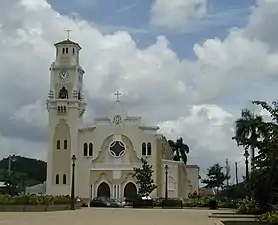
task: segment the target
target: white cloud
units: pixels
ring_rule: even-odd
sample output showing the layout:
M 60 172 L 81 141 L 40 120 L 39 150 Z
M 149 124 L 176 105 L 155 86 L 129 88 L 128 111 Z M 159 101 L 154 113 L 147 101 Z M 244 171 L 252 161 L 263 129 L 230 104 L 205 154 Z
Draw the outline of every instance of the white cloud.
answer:
M 178 137 L 182 136 L 186 138 L 184 141 L 191 147 L 188 159 L 188 163 L 202 165 L 200 170 L 201 176 L 203 179 L 206 173 L 206 168 L 217 162 L 224 166 L 226 158 L 228 158 L 232 167 L 235 161 L 242 161 L 242 149 L 238 148 L 235 142 L 232 140 L 233 132 L 232 126 L 235 118 L 228 112 L 216 105 L 210 105 L 207 104 L 203 105 L 196 105 L 191 107 L 189 115 L 185 117 L 181 117 L 177 120 L 163 122 L 160 124 L 161 130 L 166 136 L 174 140 Z M 234 170 L 230 172 L 234 175 Z
M 47 147 L 46 143 L 42 142 L 33 142 L 27 141 L 23 139 L 17 138 L 11 138 L 0 135 L 1 156 L 6 157 L 10 154 L 14 154 L 20 156 L 28 157 L 31 158 L 35 158 L 43 160 L 47 160 Z
M 151 24 L 159 26 L 164 26 L 170 28 L 177 28 L 186 25 L 190 22 L 195 21 L 201 19 L 206 15 L 207 11 L 207 0 L 175 0 L 171 1 L 167 0 L 155 0 L 152 6 L 151 11 Z
M 114 97 L 113 93 L 118 89 L 123 93 L 122 99 L 131 115 L 142 116 L 146 121 L 161 125 L 161 129 L 171 138 L 182 136 L 191 149 L 189 162 L 201 164 L 204 169 L 211 164 L 217 161 L 222 161 L 226 157 L 236 160 L 242 158 L 242 150 L 236 147 L 235 143 L 231 141 L 233 121 L 240 114 L 240 110 L 249 100 L 269 98 L 273 100 L 277 84 L 278 59 L 277 49 L 271 47 L 277 45 L 278 35 L 269 40 L 267 33 L 276 28 L 274 22 L 267 26 L 259 23 L 256 29 L 254 21 L 265 18 L 264 22 L 269 22 L 267 11 L 271 10 L 271 15 L 278 16 L 278 8 L 276 4 L 265 2 L 253 10 L 246 28 L 231 30 L 226 38 L 222 39 L 216 37 L 195 45 L 193 49 L 196 56 L 195 60 L 182 59 L 177 56 L 166 37 L 160 35 L 155 42 L 146 48 L 139 49 L 131 35 L 125 31 L 118 31 L 109 35 L 105 35 L 87 21 L 60 15 L 44 1 L 11 0 L 0 2 L 0 94 L 2 98 L 0 102 L 0 125 L 2 157 L 12 150 L 21 149 L 21 154 L 31 155 L 35 152 L 37 157 L 43 157 L 46 118 L 45 113 L 45 101 L 48 95 L 49 81 L 49 67 L 55 56 L 55 50 L 53 44 L 66 36 L 65 28 L 72 28 L 72 39 L 79 42 L 83 48 L 81 54 L 81 63 L 86 71 L 85 78 L 85 97 L 88 103 L 88 112 L 85 120 L 93 120 L 92 116 L 108 114 Z M 260 30 L 264 31 L 262 36 Z

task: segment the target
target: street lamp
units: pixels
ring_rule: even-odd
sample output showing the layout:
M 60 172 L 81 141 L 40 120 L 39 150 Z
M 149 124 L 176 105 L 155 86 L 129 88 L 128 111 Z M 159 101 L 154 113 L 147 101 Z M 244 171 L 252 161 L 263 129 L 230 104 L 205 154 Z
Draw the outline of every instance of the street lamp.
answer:
M 165 200 L 168 200 L 168 169 L 169 169 L 168 165 L 165 165 Z
M 246 178 L 247 182 L 249 179 L 249 175 L 248 162 L 249 164 L 248 160 L 249 156 L 250 156 L 248 150 L 245 150 L 244 155 L 243 155 L 245 158 L 246 174 Z
M 72 177 L 71 182 L 72 180 L 71 189 L 71 201 L 70 208 L 71 210 L 75 210 L 75 166 L 76 156 L 74 155 L 72 155 Z

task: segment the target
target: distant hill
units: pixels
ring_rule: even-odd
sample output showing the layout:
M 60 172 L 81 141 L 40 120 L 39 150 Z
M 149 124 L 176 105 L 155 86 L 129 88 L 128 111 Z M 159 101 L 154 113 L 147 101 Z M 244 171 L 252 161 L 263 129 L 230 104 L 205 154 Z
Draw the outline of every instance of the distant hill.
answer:
M 23 175 L 25 178 L 26 186 L 33 185 L 40 183 L 43 183 L 46 179 L 46 172 L 47 166 L 46 162 L 40 160 L 34 159 L 18 156 L 16 156 L 16 161 L 11 163 L 11 171 L 15 173 L 18 177 L 22 177 Z M 0 160 L 0 181 L 3 181 L 5 176 L 5 172 L 6 174 L 8 170 L 9 159 L 7 158 L 3 158 L 5 159 Z

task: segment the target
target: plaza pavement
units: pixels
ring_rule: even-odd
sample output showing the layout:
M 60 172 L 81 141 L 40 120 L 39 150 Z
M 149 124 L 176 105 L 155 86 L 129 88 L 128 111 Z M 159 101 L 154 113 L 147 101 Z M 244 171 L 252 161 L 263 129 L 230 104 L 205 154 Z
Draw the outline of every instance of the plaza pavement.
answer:
M 208 213 L 212 211 L 193 209 L 150 209 L 116 208 L 82 208 L 82 209 L 73 211 L 45 212 L 0 212 L 0 225 L 73 225 L 214 225 L 214 219 L 208 217 Z

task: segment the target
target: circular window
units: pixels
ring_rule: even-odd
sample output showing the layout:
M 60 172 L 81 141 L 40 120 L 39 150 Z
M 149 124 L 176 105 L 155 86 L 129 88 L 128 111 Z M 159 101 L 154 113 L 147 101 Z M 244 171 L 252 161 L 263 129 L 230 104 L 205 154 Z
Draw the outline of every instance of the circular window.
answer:
M 115 124 L 119 124 L 121 121 L 121 116 L 120 115 L 116 115 L 113 120 L 113 121 Z
M 113 141 L 110 145 L 109 150 L 110 154 L 114 157 L 120 157 L 124 155 L 125 151 L 126 147 L 125 149 L 125 144 L 121 141 Z

